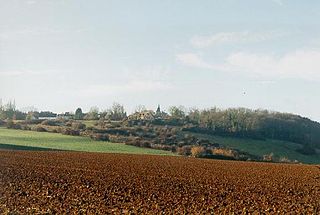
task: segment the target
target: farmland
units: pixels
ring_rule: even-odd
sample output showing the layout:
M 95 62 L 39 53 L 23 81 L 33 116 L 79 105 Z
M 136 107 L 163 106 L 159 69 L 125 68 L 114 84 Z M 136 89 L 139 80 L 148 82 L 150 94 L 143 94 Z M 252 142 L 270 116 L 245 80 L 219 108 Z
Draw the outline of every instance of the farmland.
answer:
M 15 212 L 23 214 L 28 213 L 41 213 L 58 214 L 73 213 L 82 214 L 133 213 L 137 214 L 146 213 L 216 213 L 236 214 L 247 213 L 285 213 L 290 211 L 299 214 L 319 214 L 320 210 L 320 170 L 319 166 L 225 161 L 166 156 L 92 153 L 66 152 L 11 151 L 2 150 L 0 154 L 0 211 L 4 213 Z
M 96 141 L 92 140 L 88 137 L 84 137 L 70 136 L 53 133 L 16 130 L 8 129 L 0 127 L 0 148 L 8 149 L 12 149 L 39 150 L 59 150 L 78 151 L 95 152 L 118 153 L 148 154 L 152 154 L 167 155 L 171 154 L 170 152 L 158 150 L 143 148 L 136 147 L 123 144 L 106 142 Z

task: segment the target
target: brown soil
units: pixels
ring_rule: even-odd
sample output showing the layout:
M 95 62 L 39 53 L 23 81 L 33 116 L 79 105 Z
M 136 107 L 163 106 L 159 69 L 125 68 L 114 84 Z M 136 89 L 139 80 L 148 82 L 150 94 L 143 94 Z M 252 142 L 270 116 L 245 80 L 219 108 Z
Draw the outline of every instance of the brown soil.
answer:
M 292 212 L 296 214 L 320 214 L 320 170 L 317 166 L 307 165 L 298 165 L 209 160 L 178 157 L 89 153 L 63 152 L 40 152 L 0 151 L 0 213 L 35 214 L 39 213 L 58 214 L 131 214 L 157 214 L 161 213 L 170 214 L 183 214 L 187 213 L 198 214 L 217 214 L 226 213 L 245 214 L 249 213 L 266 214 L 274 214 Z

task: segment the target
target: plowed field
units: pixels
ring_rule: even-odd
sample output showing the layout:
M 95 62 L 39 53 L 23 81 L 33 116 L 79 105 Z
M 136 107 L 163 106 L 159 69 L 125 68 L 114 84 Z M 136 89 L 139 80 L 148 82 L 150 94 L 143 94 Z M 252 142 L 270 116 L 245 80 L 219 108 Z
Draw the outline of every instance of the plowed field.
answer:
M 190 158 L 143 155 L 105 154 L 66 152 L 54 152 L 0 151 L 0 213 L 16 212 L 23 214 L 39 213 L 58 214 L 74 213 L 79 214 L 117 214 L 121 213 L 148 214 L 181 214 L 189 212 L 193 214 L 216 214 L 236 212 L 235 214 L 247 213 L 272 214 L 292 212 L 296 214 L 320 214 L 320 168 L 316 166 L 240 162 L 196 159 Z

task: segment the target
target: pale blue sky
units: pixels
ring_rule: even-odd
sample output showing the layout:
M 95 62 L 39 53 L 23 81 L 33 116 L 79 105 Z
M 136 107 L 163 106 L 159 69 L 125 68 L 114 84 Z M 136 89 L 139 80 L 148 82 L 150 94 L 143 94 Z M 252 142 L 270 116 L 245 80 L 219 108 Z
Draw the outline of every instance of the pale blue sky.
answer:
M 130 112 L 139 104 L 143 104 L 150 108 L 155 108 L 159 104 L 166 108 L 171 105 L 181 105 L 204 108 L 214 106 L 223 108 L 236 107 L 260 108 L 295 113 L 320 121 L 319 101 L 320 83 L 320 0 L 177 0 L 55 0 L 0 0 L 0 97 L 5 101 L 15 99 L 18 107 L 34 106 L 42 110 L 47 109 L 59 112 L 75 110 L 79 106 L 86 110 L 93 106 L 106 109 L 115 101 L 124 104 Z

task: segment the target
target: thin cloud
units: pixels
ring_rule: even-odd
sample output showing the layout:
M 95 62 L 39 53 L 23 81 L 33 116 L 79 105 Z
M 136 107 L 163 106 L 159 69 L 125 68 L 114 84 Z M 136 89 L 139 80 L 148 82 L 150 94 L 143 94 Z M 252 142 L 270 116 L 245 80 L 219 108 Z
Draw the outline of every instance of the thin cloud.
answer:
M 226 44 L 240 43 L 259 42 L 269 40 L 283 36 L 285 34 L 282 32 L 273 31 L 267 32 L 257 32 L 244 31 L 240 32 L 220 32 L 212 35 L 204 36 L 194 36 L 190 41 L 193 47 L 198 48 L 205 48 L 217 45 Z
M 194 53 L 183 53 L 176 55 L 176 58 L 179 63 L 180 62 L 185 65 L 193 67 L 204 68 L 211 69 L 213 68 L 212 65 L 211 65 L 207 63 L 201 58 L 196 54 Z
M 176 55 L 176 61 L 181 64 L 187 66 L 197 68 L 213 70 L 217 70 L 222 71 L 226 70 L 225 65 L 211 64 L 202 59 L 198 54 L 192 53 L 183 53 L 181 54 Z
M 296 78 L 308 80 L 313 80 L 320 81 L 320 51 L 310 50 L 298 50 L 296 51 L 290 52 L 280 57 L 276 57 L 271 55 L 261 55 L 241 52 L 232 54 L 227 58 L 226 62 L 226 66 L 230 69 L 240 72 L 244 72 L 261 76 L 271 77 L 278 78 Z
M 186 66 L 192 66 L 190 67 L 213 69 L 231 73 L 240 73 L 252 76 L 273 79 L 294 78 L 312 81 L 320 81 L 320 50 L 297 50 L 292 52 L 289 52 L 281 56 L 268 55 L 264 55 L 253 53 L 239 52 L 233 53 L 226 57 L 222 64 L 211 64 L 206 62 L 197 55 L 190 53 L 187 55 L 180 55 L 178 62 Z

